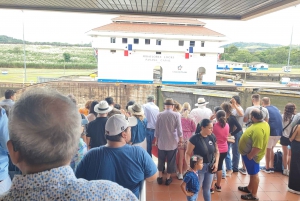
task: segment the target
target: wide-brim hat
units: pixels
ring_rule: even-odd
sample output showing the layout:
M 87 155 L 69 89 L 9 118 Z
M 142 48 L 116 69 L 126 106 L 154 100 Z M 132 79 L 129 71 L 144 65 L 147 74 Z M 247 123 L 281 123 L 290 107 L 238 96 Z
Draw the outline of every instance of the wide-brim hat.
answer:
M 164 101 L 164 105 L 175 105 L 175 103 L 172 98 L 168 98 Z
M 128 127 L 136 126 L 137 124 L 137 118 L 135 117 L 130 117 L 126 118 L 126 116 L 122 114 L 115 114 L 108 119 L 105 126 L 105 134 L 110 136 L 114 136 L 119 134 L 123 132 Z
M 140 104 L 133 104 L 135 105 L 128 106 L 128 109 L 131 114 L 136 115 L 144 115 L 144 111 Z
M 102 114 L 109 113 L 113 108 L 111 106 L 110 107 L 106 101 L 100 101 L 99 104 L 95 105 L 94 110 L 96 113 Z
M 209 102 L 206 102 L 204 98 L 198 98 L 198 100 L 196 104 L 195 105 L 195 106 L 199 106 L 209 104 Z

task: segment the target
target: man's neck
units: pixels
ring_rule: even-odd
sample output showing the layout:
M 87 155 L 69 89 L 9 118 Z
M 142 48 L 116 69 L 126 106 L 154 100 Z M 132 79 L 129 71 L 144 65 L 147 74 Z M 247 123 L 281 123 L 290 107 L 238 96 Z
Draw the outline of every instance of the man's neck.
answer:
M 26 174 L 34 174 L 40 172 L 46 171 L 56 168 L 69 165 L 70 163 L 70 161 L 66 162 L 62 162 L 58 164 L 46 165 L 34 165 L 30 166 L 25 163 L 25 162 L 21 164 L 18 165 L 19 169 L 21 170 L 23 175 Z
M 125 146 L 127 143 L 126 144 L 125 140 L 120 141 L 120 142 L 111 141 L 107 140 L 107 145 L 105 146 L 112 148 L 117 148 Z
M 260 106 L 260 103 L 253 103 L 253 106 Z

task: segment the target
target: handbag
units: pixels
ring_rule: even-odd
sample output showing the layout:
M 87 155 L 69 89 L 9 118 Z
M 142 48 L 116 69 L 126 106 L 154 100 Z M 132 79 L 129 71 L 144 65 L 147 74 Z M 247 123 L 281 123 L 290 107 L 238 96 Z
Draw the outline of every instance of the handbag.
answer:
M 215 155 L 213 153 L 211 160 L 208 165 L 208 172 L 212 174 L 213 174 L 214 164 L 216 161 Z M 207 158 L 209 161 L 209 157 L 208 148 L 205 142 L 204 141 L 203 137 L 201 136 L 200 138 L 204 148 L 207 153 Z

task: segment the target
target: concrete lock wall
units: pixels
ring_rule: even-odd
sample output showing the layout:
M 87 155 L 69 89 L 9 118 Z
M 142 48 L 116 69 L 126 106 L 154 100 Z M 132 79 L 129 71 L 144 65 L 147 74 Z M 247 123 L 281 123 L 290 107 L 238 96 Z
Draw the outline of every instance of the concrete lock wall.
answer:
M 198 98 L 203 97 L 209 103 L 207 107 L 213 110 L 214 107 L 221 105 L 224 101 L 228 101 L 231 99 L 221 97 L 197 95 L 190 93 L 171 92 L 161 91 L 161 86 L 151 85 L 118 84 L 112 83 L 108 83 L 106 84 L 94 82 L 62 82 L 59 81 L 55 82 L 51 82 L 32 85 L 22 89 L 22 84 L 0 83 L 0 100 L 4 98 L 4 92 L 8 89 L 13 89 L 17 91 L 17 99 L 21 96 L 23 92 L 31 88 L 38 87 L 45 87 L 57 90 L 65 95 L 72 94 L 76 97 L 78 107 L 84 107 L 85 102 L 89 100 L 95 100 L 99 101 L 104 99 L 106 97 L 110 96 L 114 98 L 114 102 L 120 104 L 123 109 L 129 100 L 135 100 L 136 102 L 141 104 L 146 103 L 147 96 L 151 94 L 156 96 L 158 106 L 162 112 L 163 108 L 163 101 L 167 98 L 172 98 L 182 104 L 185 102 L 189 102 L 194 109 Z M 262 97 L 269 97 L 271 100 L 271 104 L 275 105 L 283 114 L 285 105 L 291 102 L 297 105 L 299 101 L 299 97 L 294 95 L 277 95 L 258 92 Z M 244 109 L 252 105 L 251 100 L 252 90 L 246 90 L 239 93 L 241 100 L 241 104 Z
M 129 100 L 134 100 L 140 104 L 146 103 L 147 96 L 151 94 L 157 95 L 156 91 L 156 87 L 153 85 L 137 85 L 115 84 L 100 84 L 96 82 L 50 82 L 46 83 L 38 84 L 17 90 L 17 98 L 21 96 L 26 90 L 37 87 L 44 87 L 54 89 L 65 95 L 72 94 L 75 96 L 77 103 L 79 107 L 83 107 L 87 100 L 95 100 L 100 101 L 109 96 L 114 97 L 114 102 L 120 104 L 123 109 Z M 1 88 L 2 94 L 4 95 L 5 90 L 9 88 L 10 89 L 14 87 L 9 87 L 7 88 Z

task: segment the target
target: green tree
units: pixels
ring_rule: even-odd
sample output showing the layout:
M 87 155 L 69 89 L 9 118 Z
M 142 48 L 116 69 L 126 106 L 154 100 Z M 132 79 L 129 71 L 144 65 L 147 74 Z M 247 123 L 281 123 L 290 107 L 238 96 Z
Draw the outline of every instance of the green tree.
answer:
M 65 74 L 65 62 L 70 62 L 71 55 L 70 54 L 65 52 L 64 54 L 63 52 L 64 62 L 64 76 Z
M 230 46 L 231 47 L 226 48 L 225 52 L 231 54 L 233 54 L 237 52 L 238 50 L 239 49 L 235 46 L 234 45 Z
M 66 62 L 70 62 L 71 56 L 69 53 L 63 53 L 64 61 Z

